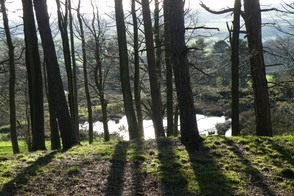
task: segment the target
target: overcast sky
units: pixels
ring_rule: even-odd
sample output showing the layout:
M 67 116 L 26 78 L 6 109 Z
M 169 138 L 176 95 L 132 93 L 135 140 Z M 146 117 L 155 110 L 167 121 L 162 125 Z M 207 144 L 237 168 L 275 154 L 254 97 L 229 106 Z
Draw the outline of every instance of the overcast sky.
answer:
M 186 0 L 186 6 L 189 6 L 194 9 L 199 11 L 199 25 L 203 25 L 211 27 L 218 27 L 223 32 L 227 32 L 226 22 L 231 23 L 232 17 L 228 14 L 218 15 L 214 15 L 207 12 L 199 6 L 200 0 Z M 21 0 L 7 0 L 7 5 L 9 12 L 9 19 L 14 20 L 16 19 L 21 20 L 20 16 L 22 15 L 22 11 L 15 11 L 20 10 L 22 5 Z M 219 10 L 234 6 L 234 0 L 202 0 L 204 4 L 205 4 L 210 8 L 214 10 Z M 97 0 L 100 10 L 100 14 L 106 13 L 110 14 L 114 12 L 114 0 Z M 263 8 L 278 7 L 283 1 L 289 3 L 293 3 L 293 0 L 260 0 L 260 3 Z M 90 0 L 81 0 L 82 4 L 82 12 L 91 12 Z M 53 13 L 51 14 L 56 14 L 56 0 L 47 0 L 48 5 L 48 9 Z M 263 21 L 270 20 L 273 16 L 273 14 L 263 14 Z M 130 4 L 130 0 L 123 0 L 124 8 L 128 9 Z M 79 0 L 73 0 L 73 8 L 78 1 Z M 219 34 L 219 37 L 224 37 L 227 33 Z M 153 6 L 151 2 L 151 10 Z

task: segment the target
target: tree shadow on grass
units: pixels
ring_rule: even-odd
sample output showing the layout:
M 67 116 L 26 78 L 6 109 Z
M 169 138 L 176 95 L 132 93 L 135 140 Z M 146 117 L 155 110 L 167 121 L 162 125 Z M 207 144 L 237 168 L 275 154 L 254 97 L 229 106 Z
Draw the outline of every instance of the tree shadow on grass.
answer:
M 195 176 L 199 186 L 200 191 L 200 195 L 218 196 L 221 195 L 223 196 L 228 195 L 234 195 L 234 191 L 233 182 L 218 168 L 216 160 L 217 156 L 223 156 L 220 154 L 216 154 L 210 151 L 210 148 L 203 146 L 203 144 L 199 144 L 197 145 L 187 145 L 185 146 L 189 156 Z
M 17 192 L 18 190 L 29 182 L 31 178 L 37 175 L 37 171 L 41 168 L 45 166 L 51 162 L 57 152 L 60 152 L 58 151 L 54 151 L 50 153 L 49 153 L 44 156 L 40 157 L 34 162 L 29 166 L 24 169 L 24 170 L 17 174 L 17 176 L 13 179 L 5 184 L 0 192 L 0 195 L 3 196 L 9 195 L 10 196 L 17 194 Z
M 111 166 L 107 180 L 107 186 L 105 191 L 105 195 L 108 196 L 116 196 L 122 195 L 123 186 L 124 180 L 124 173 L 127 160 L 127 154 L 129 143 L 130 142 L 125 142 L 121 141 L 115 146 L 115 150 L 110 161 L 112 165 Z
M 280 153 L 285 159 L 286 157 L 286 161 L 290 163 L 292 165 L 294 165 L 294 152 L 290 150 L 287 150 L 286 148 L 279 144 L 279 142 L 271 140 L 269 140 L 270 143 L 273 149 Z
M 157 142 L 157 147 L 159 152 L 158 155 L 158 159 L 160 162 L 159 168 L 160 174 L 159 172 L 159 177 L 163 186 L 162 189 L 163 195 L 173 196 L 184 195 L 188 195 L 187 190 L 187 184 L 188 182 L 181 171 L 181 166 L 182 166 L 175 152 L 175 146 L 174 142 L 179 142 L 178 140 L 174 140 L 167 138 L 161 138 L 156 140 Z
M 236 145 L 234 141 L 228 138 L 224 138 L 225 142 L 228 146 L 231 146 L 231 151 L 238 157 L 240 161 L 244 166 L 243 172 L 241 169 L 243 168 L 240 168 L 240 171 L 245 173 L 250 182 L 252 186 L 257 187 L 258 187 L 261 192 L 262 195 L 274 196 L 275 194 L 268 186 L 264 181 L 264 177 L 262 173 L 256 168 L 255 168 L 250 160 L 245 157 L 244 157 L 243 153 L 237 145 Z
M 133 184 L 132 193 L 131 195 L 137 195 L 135 196 L 144 195 L 144 192 L 142 184 L 143 182 L 143 178 L 141 170 L 142 168 L 142 164 L 145 160 L 146 158 L 144 154 L 145 154 L 144 147 L 144 141 L 142 140 L 133 140 L 135 141 L 131 141 L 130 148 L 131 149 L 133 150 L 133 153 L 130 159 L 131 163 L 132 177 Z

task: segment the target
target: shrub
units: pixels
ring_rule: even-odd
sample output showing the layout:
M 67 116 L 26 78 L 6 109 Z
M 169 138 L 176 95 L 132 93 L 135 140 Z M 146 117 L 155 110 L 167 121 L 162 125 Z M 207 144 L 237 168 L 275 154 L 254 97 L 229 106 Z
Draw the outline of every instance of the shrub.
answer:
M 231 122 L 229 121 L 227 121 L 223 123 L 217 123 L 215 127 L 216 127 L 217 133 L 219 135 L 225 135 L 225 134 L 231 126 Z

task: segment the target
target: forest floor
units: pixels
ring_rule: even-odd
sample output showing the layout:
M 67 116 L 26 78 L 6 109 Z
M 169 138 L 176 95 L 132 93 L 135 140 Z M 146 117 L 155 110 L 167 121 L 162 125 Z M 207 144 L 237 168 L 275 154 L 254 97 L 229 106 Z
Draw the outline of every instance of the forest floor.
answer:
M 139 140 L 128 142 L 124 141 L 96 142 L 91 145 L 84 143 L 67 151 L 40 151 L 32 153 L 24 153 L 16 155 L 9 155 L 1 154 L 1 144 L 0 147 L 0 196 L 13 195 L 76 195 L 97 196 L 104 195 L 108 196 L 131 195 L 152 195 L 156 196 L 165 195 L 173 195 L 177 196 L 194 195 L 222 196 L 227 195 L 279 195 L 287 196 L 294 195 L 294 136 L 269 137 L 231 137 L 209 136 L 204 138 L 203 144 L 196 146 L 183 146 L 178 138 L 166 138 L 145 141 Z

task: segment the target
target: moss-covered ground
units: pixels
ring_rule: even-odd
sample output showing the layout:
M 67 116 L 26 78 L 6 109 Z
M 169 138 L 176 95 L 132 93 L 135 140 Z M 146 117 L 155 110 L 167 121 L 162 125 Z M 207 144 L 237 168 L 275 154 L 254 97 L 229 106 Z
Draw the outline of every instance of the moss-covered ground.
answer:
M 204 138 L 203 144 L 196 146 L 184 146 L 178 138 L 164 138 L 155 140 L 118 141 L 104 142 L 98 141 L 91 145 L 84 143 L 67 151 L 40 151 L 32 153 L 24 153 L 13 155 L 9 153 L 9 143 L 0 142 L 0 195 L 106 195 L 110 196 L 123 195 L 210 195 L 294 195 L 294 136 L 283 136 L 270 138 L 266 137 L 231 137 L 209 136 Z

